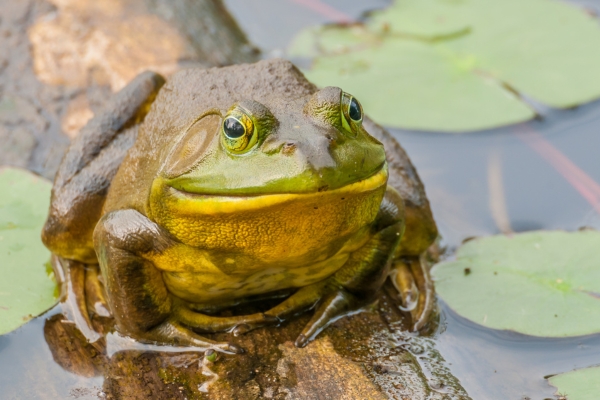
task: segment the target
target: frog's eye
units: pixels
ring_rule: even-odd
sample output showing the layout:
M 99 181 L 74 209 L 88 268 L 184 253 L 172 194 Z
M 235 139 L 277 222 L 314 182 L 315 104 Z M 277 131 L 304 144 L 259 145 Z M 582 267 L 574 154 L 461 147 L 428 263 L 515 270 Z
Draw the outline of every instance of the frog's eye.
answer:
M 350 126 L 353 124 L 360 124 L 363 118 L 363 114 L 362 107 L 356 98 L 351 95 L 347 93 L 343 92 L 341 101 L 342 121 L 342 125 L 350 132 L 354 132 L 354 129 Z
M 359 102 L 353 97 L 352 97 L 349 104 L 348 109 L 348 114 L 353 121 L 358 122 L 362 121 L 362 108 Z
M 235 117 L 229 117 L 224 120 L 223 127 L 224 133 L 229 140 L 236 140 L 245 135 L 246 131 L 246 127 Z
M 257 142 L 257 136 L 255 125 L 251 117 L 244 112 L 236 108 L 229 112 L 222 124 L 222 141 L 227 150 L 236 154 L 241 154 L 251 149 Z

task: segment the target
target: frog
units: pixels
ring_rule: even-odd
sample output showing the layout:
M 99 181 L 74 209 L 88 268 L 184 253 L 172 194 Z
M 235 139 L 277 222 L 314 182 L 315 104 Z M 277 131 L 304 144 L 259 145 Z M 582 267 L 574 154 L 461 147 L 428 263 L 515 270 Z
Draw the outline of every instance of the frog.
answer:
M 142 342 L 208 348 L 237 354 L 245 350 L 231 342 L 218 342 L 205 337 L 212 332 L 230 332 L 235 336 L 262 327 L 281 324 L 303 313 L 312 312 L 312 316 L 294 343 L 303 348 L 332 322 L 370 305 L 387 278 L 396 286 L 403 309 L 411 314 L 413 331 L 425 326 L 433 309 L 434 291 L 424 256 L 438 234 L 424 187 L 406 152 L 388 131 L 367 117 L 358 99 L 338 87 L 317 88 L 289 60 L 273 59 L 254 63 L 204 69 L 194 67 L 176 72 L 167 79 L 149 70 L 141 74 L 113 96 L 103 110 L 95 115 L 71 142 L 55 177 L 48 216 L 42 232 L 42 241 L 58 261 L 71 268 L 71 286 L 82 322 L 91 327 L 90 317 L 99 311 L 84 299 L 94 298 L 107 310 L 119 333 Z M 267 310 L 244 315 L 218 313 L 214 310 L 233 309 L 248 302 L 274 298 L 278 303 Z

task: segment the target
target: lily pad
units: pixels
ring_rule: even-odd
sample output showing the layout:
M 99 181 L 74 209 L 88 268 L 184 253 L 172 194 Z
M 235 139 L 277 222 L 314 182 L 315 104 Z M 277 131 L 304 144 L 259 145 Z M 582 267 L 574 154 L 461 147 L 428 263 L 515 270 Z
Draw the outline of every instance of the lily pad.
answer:
M 522 95 L 553 107 L 566 108 L 600 98 L 600 26 L 598 20 L 583 10 L 555 0 L 508 0 L 499 2 L 490 0 L 398 0 L 390 8 L 373 14 L 364 26 L 326 26 L 301 32 L 290 46 L 289 55 L 293 57 L 315 57 L 311 69 L 304 71 L 309 79 L 321 86 L 333 85 L 342 87 L 360 99 L 368 113 L 377 121 L 386 125 L 411 129 L 461 132 L 484 129 L 525 121 L 537 115 Z
M 595 367 L 593 368 L 587 368 L 553 376 L 554 377 L 549 378 L 549 382 L 558 389 L 556 393 L 565 396 L 570 400 L 597 400 L 600 392 L 600 367 Z
M 0 277 L 0 335 L 10 332 L 51 307 L 56 303 L 56 283 L 48 267 L 50 253 L 41 242 L 40 234 L 49 206 L 51 183 L 26 171 L 12 168 L 0 168 Z
M 432 271 L 438 294 L 459 314 L 474 322 L 490 328 L 516 331 L 527 335 L 551 337 L 579 336 L 600 332 L 600 232 L 588 230 L 569 233 L 562 231 L 537 231 L 507 236 L 501 235 L 474 239 L 461 246 L 457 252 L 455 261 L 442 262 L 434 267 Z

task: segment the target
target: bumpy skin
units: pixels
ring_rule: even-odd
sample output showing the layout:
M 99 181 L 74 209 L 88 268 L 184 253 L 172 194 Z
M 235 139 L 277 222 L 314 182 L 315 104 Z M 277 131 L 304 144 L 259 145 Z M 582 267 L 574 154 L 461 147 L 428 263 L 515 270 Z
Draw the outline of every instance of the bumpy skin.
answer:
M 42 233 L 43 242 L 56 254 L 68 259 L 73 259 L 88 263 L 97 263 L 92 240 L 93 231 L 101 215 L 102 208 L 112 181 L 127 152 L 135 142 L 139 122 L 143 120 L 165 79 L 154 73 L 147 72 L 140 75 L 110 101 L 103 113 L 91 120 L 73 141 L 59 168 L 53 185 L 50 211 Z
M 162 78 L 149 72 L 139 77 L 113 99 L 106 112 L 91 121 L 69 149 L 55 183 L 49 217 L 43 232 L 43 241 L 57 256 L 100 265 L 108 303 L 120 331 L 139 339 L 182 345 L 195 345 L 237 352 L 235 345 L 211 342 L 195 332 L 232 330 L 236 333 L 281 321 L 305 310 L 316 309 L 313 318 L 295 342 L 303 347 L 333 319 L 366 303 L 381 286 L 394 265 L 394 280 L 407 304 L 419 297 L 413 312 L 418 329 L 431 309 L 432 290 L 418 258 L 437 234 L 423 187 L 406 154 L 389 133 L 366 118 L 360 121 L 350 117 L 348 103 L 352 98 L 333 86 L 318 91 L 291 63 L 280 59 L 251 64 L 205 70 L 191 69 L 177 73 L 162 87 Z M 267 296 L 282 290 L 296 291 L 279 305 L 264 313 L 232 317 L 214 317 L 201 312 L 235 305 L 251 297 Z M 247 122 L 249 146 L 240 151 L 233 139 L 225 134 L 222 121 L 232 116 Z

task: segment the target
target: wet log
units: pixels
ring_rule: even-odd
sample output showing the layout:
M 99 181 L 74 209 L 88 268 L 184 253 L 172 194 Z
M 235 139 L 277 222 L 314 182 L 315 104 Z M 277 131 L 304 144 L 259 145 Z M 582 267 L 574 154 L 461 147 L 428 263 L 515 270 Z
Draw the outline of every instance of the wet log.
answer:
M 59 313 L 46 322 L 44 333 L 55 361 L 69 372 L 88 377 L 96 375 L 105 377 L 100 398 L 109 399 L 347 399 L 460 400 L 469 399 L 465 391 L 447 369 L 431 338 L 414 336 L 406 333 L 410 316 L 398 310 L 397 302 L 390 293 L 394 288 L 388 287 L 371 307 L 360 313 L 339 320 L 330 326 L 314 341 L 304 348 L 296 348 L 292 343 L 309 319 L 309 315 L 302 316 L 281 326 L 262 328 L 236 338 L 226 334 L 206 335 L 216 340 L 231 341 L 244 347 L 247 353 L 239 355 L 218 354 L 214 361 L 203 352 L 187 348 L 183 352 L 163 351 L 159 348 L 136 344 L 127 350 L 130 340 L 113 336 L 90 345 L 72 323 Z

